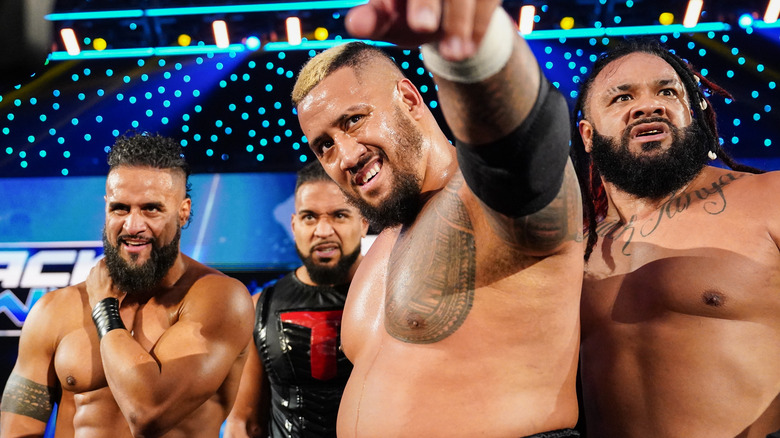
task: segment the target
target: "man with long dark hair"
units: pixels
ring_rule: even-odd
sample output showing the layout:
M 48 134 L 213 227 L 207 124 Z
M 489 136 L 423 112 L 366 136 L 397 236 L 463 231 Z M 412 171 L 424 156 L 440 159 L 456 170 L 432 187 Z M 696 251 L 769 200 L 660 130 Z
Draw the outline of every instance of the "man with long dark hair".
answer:
M 705 91 L 725 93 L 681 59 L 657 43 L 637 39 L 608 52 L 598 59 L 588 80 L 583 83 L 576 107 L 572 153 L 582 189 L 588 238 L 582 305 L 581 369 L 585 418 L 589 437 L 763 437 L 780 427 L 780 369 L 775 362 L 780 355 L 780 205 L 774 201 L 780 191 L 780 173 L 761 173 L 733 162 L 719 144 L 715 113 Z M 718 157 L 731 169 L 707 165 Z

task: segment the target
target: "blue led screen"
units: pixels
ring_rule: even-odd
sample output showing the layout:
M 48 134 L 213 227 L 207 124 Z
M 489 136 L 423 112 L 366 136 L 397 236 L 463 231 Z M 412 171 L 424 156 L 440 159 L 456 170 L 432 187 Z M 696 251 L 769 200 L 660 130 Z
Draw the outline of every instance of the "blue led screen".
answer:
M 290 217 L 294 210 L 293 197 L 295 178 L 293 173 L 268 172 L 264 173 L 205 174 L 191 176 L 193 208 L 193 221 L 182 233 L 181 244 L 183 252 L 211 266 L 228 271 L 288 270 L 301 263 L 294 248 L 290 227 Z M 26 248 L 25 242 L 36 245 L 79 241 L 81 246 L 90 245 L 102 249 L 101 238 L 105 214 L 104 210 L 105 176 L 84 176 L 78 177 L 0 178 L 0 197 L 4 206 L 0 212 L 0 248 Z M 0 263 L 0 271 L 7 267 Z

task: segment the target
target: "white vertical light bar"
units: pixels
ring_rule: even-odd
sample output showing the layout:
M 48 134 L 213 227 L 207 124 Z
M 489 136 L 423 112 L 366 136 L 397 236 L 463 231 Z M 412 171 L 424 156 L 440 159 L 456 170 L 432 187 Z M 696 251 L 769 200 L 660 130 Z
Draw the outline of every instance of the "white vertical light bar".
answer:
M 688 4 L 685 16 L 683 22 L 683 27 L 690 28 L 696 26 L 698 22 L 701 12 L 703 5 L 703 0 L 690 0 Z
M 519 21 L 519 30 L 521 34 L 525 35 L 530 34 L 533 30 L 534 26 L 535 8 L 533 5 L 525 5 L 521 7 Z
M 227 48 L 229 45 L 229 39 L 226 22 L 222 20 L 215 20 L 212 24 L 215 39 L 217 47 L 222 48 Z
M 778 15 L 780 15 L 780 0 L 770 0 L 769 2 L 763 19 L 765 23 L 775 23 L 778 19 Z
M 287 40 L 290 45 L 297 45 L 301 44 L 302 40 L 301 23 L 299 17 L 290 17 L 286 19 L 286 24 Z
M 70 28 L 63 28 L 60 32 L 61 37 L 65 46 L 67 53 L 72 56 L 78 55 L 80 52 L 80 48 L 74 30 Z

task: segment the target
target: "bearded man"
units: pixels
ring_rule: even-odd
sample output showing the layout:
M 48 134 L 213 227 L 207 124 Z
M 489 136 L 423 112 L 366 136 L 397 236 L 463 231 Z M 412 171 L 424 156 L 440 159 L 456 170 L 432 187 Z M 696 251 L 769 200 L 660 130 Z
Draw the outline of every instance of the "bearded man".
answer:
M 588 234 L 581 312 L 582 318 L 581 365 L 585 419 L 588 435 L 601 438 L 622 437 L 764 437 L 780 428 L 780 370 L 775 363 L 780 354 L 780 204 L 772 201 L 780 191 L 780 172 L 756 174 L 753 169 L 735 164 L 720 147 L 715 115 L 702 85 L 714 92 L 724 92 L 658 43 L 634 40 L 602 55 L 582 88 L 577 104 L 572 153 L 581 183 Z M 706 165 L 718 157 L 732 169 Z
M 48 293 L 34 306 L 22 329 L 18 358 L 3 392 L 0 434 L 4 437 L 43 436 L 53 405 L 57 404 L 56 437 L 141 436 L 192 437 L 216 437 L 235 399 L 252 327 L 253 315 L 251 298 L 243 284 L 182 254 L 178 246 L 182 227 L 188 223 L 191 211 L 188 178 L 190 172 L 179 144 L 171 138 L 142 134 L 118 138 L 108 156 L 109 170 L 106 185 L 106 220 L 103 235 L 105 257 L 91 270 L 85 282 Z
M 578 411 L 575 386 L 579 341 L 579 298 L 583 269 L 580 194 L 568 154 L 568 112 L 564 99 L 543 75 L 528 45 L 518 34 L 516 25 L 497 1 L 370 1 L 351 10 L 345 19 L 351 35 L 415 47 L 423 44 L 422 57 L 438 88 L 438 101 L 455 140 L 453 147 L 415 85 L 383 50 L 357 41 L 328 49 L 309 60 L 299 73 L 292 95 L 301 128 L 323 168 L 380 232 L 354 276 L 345 306 L 342 327 L 343 350 L 354 366 L 342 398 L 337 425 L 338 437 L 575 437 Z
M 351 280 L 362 259 L 361 240 L 368 231 L 368 223 L 354 206 L 348 204 L 344 194 L 327 174 L 317 160 L 298 171 L 295 192 L 295 209 L 291 222 L 296 248 L 303 264 L 255 296 L 256 310 L 254 341 L 243 374 L 236 403 L 229 416 L 224 438 L 263 437 L 281 438 L 286 437 L 335 438 L 338 407 L 352 367 L 340 348 L 340 332 L 342 313 Z

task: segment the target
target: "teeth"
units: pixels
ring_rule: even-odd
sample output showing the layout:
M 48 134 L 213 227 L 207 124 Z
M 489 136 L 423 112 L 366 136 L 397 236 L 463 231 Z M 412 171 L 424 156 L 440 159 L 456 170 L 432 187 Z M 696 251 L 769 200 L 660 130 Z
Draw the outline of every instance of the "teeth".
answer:
M 366 183 L 378 173 L 380 169 L 379 163 L 377 161 L 372 167 L 372 168 L 367 171 L 363 177 L 362 185 Z
M 649 130 L 651 131 L 646 131 L 639 134 L 639 136 L 643 136 L 659 134 L 662 132 L 659 130 Z

